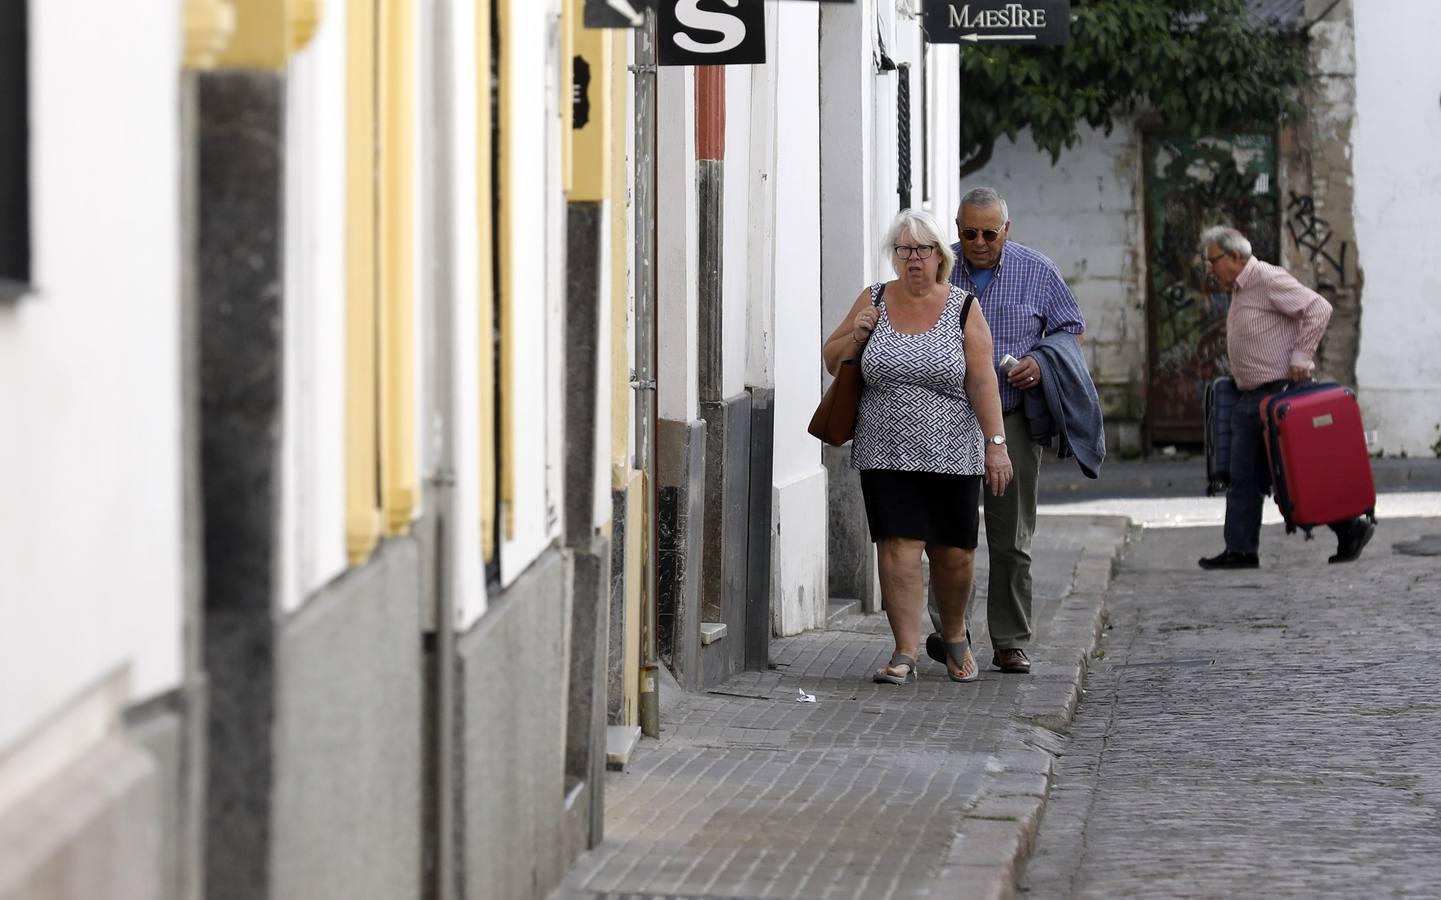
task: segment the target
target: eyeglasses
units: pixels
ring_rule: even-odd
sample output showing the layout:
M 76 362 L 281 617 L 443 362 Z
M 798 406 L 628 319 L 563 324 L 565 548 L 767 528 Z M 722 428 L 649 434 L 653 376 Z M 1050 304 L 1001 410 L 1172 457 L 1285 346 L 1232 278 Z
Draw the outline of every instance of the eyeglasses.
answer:
M 975 240 L 978 235 L 982 237 L 987 244 L 995 242 L 1000 235 L 1001 231 L 997 229 L 987 229 L 979 230 L 975 228 L 964 228 L 960 232 L 963 239 L 968 242 Z
M 1214 256 L 1206 256 L 1205 258 L 1208 265 L 1213 267 L 1217 261 L 1228 255 L 1229 254 L 1224 253 L 1219 253 Z
M 894 250 L 897 256 L 902 259 L 918 258 L 919 259 L 926 259 L 930 257 L 934 249 L 934 245 L 895 245 Z

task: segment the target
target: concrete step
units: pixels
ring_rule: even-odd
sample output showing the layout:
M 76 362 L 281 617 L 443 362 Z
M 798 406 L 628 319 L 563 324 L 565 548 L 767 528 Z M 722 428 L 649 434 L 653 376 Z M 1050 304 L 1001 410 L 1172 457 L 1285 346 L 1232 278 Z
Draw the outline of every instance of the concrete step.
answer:
M 839 621 L 847 616 L 861 613 L 861 605 L 859 599 L 847 598 L 831 598 L 828 603 L 827 620 L 827 627 L 832 629 L 837 627 Z
M 628 764 L 641 736 L 640 726 L 607 726 L 606 739 L 606 760 L 607 770 L 623 770 Z

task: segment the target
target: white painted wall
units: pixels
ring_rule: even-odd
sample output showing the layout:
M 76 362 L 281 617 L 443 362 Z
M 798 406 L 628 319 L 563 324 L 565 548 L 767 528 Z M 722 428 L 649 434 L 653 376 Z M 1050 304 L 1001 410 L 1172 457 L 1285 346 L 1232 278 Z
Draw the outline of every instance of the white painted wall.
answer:
M 749 101 L 743 105 L 749 142 L 745 175 L 747 228 L 744 238 L 747 252 L 745 375 L 746 384 L 759 387 L 774 387 L 775 325 L 774 313 L 776 258 L 776 191 L 778 74 L 779 22 L 777 2 L 766 3 L 766 38 L 768 63 L 751 67 Z
M 938 220 L 943 224 L 950 219 L 951 203 L 950 184 L 944 177 L 945 173 L 956 171 L 955 161 L 948 139 L 954 131 L 957 105 L 950 89 L 957 78 L 954 49 L 943 45 L 929 45 L 924 48 L 925 113 L 929 116 L 930 122 L 923 138 L 928 162 L 919 160 L 917 180 L 925 179 L 923 207 L 935 214 L 939 212 Z
M 874 191 L 872 184 L 879 176 L 874 164 L 873 126 L 875 121 L 872 97 L 876 66 L 873 0 L 863 0 L 854 4 L 824 4 L 820 5 L 819 88 L 820 163 L 824 165 L 820 186 L 822 218 L 821 321 L 816 333 L 821 339 L 838 325 L 861 289 L 878 277 L 875 264 Z M 781 92 L 783 104 L 792 84 L 785 78 Z M 783 152 L 790 149 L 782 139 Z
M 289 613 L 346 568 L 344 477 L 345 308 L 346 132 L 346 10 L 341 4 L 328 11 L 310 45 L 292 60 L 288 75 L 286 102 L 285 206 L 284 405 L 279 595 L 282 610 Z
M 564 526 L 565 396 L 566 349 L 564 334 L 567 284 L 566 239 L 568 218 L 563 173 L 563 138 L 568 135 L 572 97 L 562 97 L 562 65 L 570 72 L 574 60 L 560 57 L 560 28 L 561 0 L 548 0 L 539 4 L 545 53 L 521 56 L 529 65 L 543 64 L 541 79 L 544 87 L 543 126 L 546 170 L 541 202 L 546 226 L 544 234 L 545 360 L 545 508 L 551 537 L 558 536 Z M 526 260 L 529 266 L 535 266 L 534 258 Z
M 698 395 L 698 252 L 695 165 L 694 67 L 660 67 L 657 90 L 657 235 L 656 240 L 659 416 L 675 421 L 691 421 L 697 419 Z
M 959 49 L 954 45 L 930 45 L 926 51 L 929 55 L 925 72 L 928 85 L 927 112 L 931 122 L 925 138 L 929 144 L 929 166 L 926 174 L 929 179 L 929 200 L 923 204 L 944 225 L 953 222 L 962 192 L 959 185 L 956 119 L 960 106 L 959 75 Z
M 508 587 L 550 544 L 560 530 L 559 456 L 561 439 L 559 379 L 563 373 L 562 345 L 557 333 L 563 323 L 556 307 L 564 277 L 563 232 L 564 210 L 558 188 L 558 74 L 551 28 L 558 10 L 555 0 L 511 5 L 511 77 L 506 85 L 512 117 L 510 130 L 502 135 L 503 151 L 509 158 L 510 188 L 513 194 L 509 221 L 500 224 L 513 235 L 510 257 L 498 261 L 513 301 L 505 338 L 515 347 L 509 397 L 504 398 L 514 411 L 514 430 L 508 458 L 514 469 L 514 530 L 501 523 L 501 583 Z
M 30 3 L 32 273 L 36 294 L 0 308 L 0 470 L 8 478 L 0 511 L 0 738 L 0 755 L 108 673 L 128 667 L 131 683 L 121 702 L 139 702 L 180 684 L 182 633 L 179 178 L 179 7 L 124 0 L 98 5 L 78 0 Z
M 871 105 L 870 128 L 864 138 L 869 141 L 873 175 L 863 183 L 870 194 L 869 214 L 866 221 L 865 241 L 862 252 L 869 257 L 874 281 L 894 277 L 890 259 L 880 252 L 879 240 L 899 209 L 897 189 L 897 70 L 879 70 L 882 51 L 895 63 L 905 61 L 903 51 L 897 40 L 895 5 L 880 0 L 866 19 L 875 29 L 871 36 L 870 63 L 862 72 L 862 102 Z M 857 284 L 850 292 L 831 299 L 845 301 L 840 311 L 842 316 L 859 289 Z M 845 252 L 845 248 L 827 248 L 825 253 Z M 841 316 L 827 315 L 827 322 L 835 323 Z
M 820 200 L 818 141 L 820 127 L 816 99 L 815 5 L 782 3 L 780 9 L 780 42 L 776 70 L 780 90 L 775 110 L 777 139 L 775 269 L 775 323 L 778 347 L 787 348 L 775 357 L 776 398 L 775 479 L 777 484 L 812 475 L 820 468 L 820 444 L 804 430 L 821 392 L 820 338 L 822 333 L 819 290 L 824 277 L 821 271 L 819 206 Z
M 826 607 L 826 476 L 820 457 L 821 445 L 804 430 L 821 392 L 820 338 L 821 334 L 820 173 L 819 143 L 822 135 L 817 73 L 820 65 L 817 4 L 781 3 L 778 14 L 779 43 L 774 71 L 779 90 L 775 114 L 776 144 L 775 325 L 777 346 L 785 349 L 775 355 L 775 390 L 774 506 L 777 530 L 773 540 L 772 628 L 779 634 L 791 634 L 824 624 Z
M 998 141 L 990 164 L 964 179 L 960 193 L 982 186 L 994 187 L 1006 199 L 1012 224 L 1009 237 L 1052 258 L 1076 296 L 1087 322 L 1086 354 L 1097 382 L 1126 383 L 1145 369 L 1146 317 L 1143 281 L 1144 253 L 1141 136 L 1131 122 L 1123 120 L 1107 135 L 1095 129 L 1082 128 L 1080 143 L 1052 165 L 1049 155 L 1037 149 L 1026 131 L 1014 142 Z M 955 209 L 943 219 L 954 228 Z
M 1432 456 L 1441 441 L 1441 255 L 1434 250 L 1441 230 L 1441 105 L 1441 56 L 1435 52 L 1434 39 L 1441 31 L 1441 5 L 1400 0 L 1367 0 L 1354 4 L 1357 115 L 1354 138 L 1355 218 L 1360 265 L 1365 277 L 1361 301 L 1360 345 L 1357 366 L 1358 393 L 1368 428 L 1378 431 L 1378 447 L 1389 455 Z
M 925 43 L 921 25 L 919 0 L 907 7 L 904 0 L 897 4 L 894 45 L 891 54 L 898 65 L 904 63 L 910 66 L 911 207 L 931 211 L 944 227 L 951 228 L 959 198 L 956 150 L 956 118 L 958 114 L 958 49 L 956 45 L 930 45 Z M 878 279 L 890 276 L 893 270 L 892 260 L 882 247 L 875 246 L 892 221 L 888 210 L 899 205 L 893 203 L 877 214 L 872 242 Z M 890 136 L 891 153 L 898 154 L 894 119 L 877 127 L 880 133 Z M 887 76 L 890 83 L 878 78 L 877 88 L 895 93 L 898 73 Z M 897 182 L 897 156 L 892 155 L 890 183 L 893 187 Z
M 726 68 L 726 116 L 724 179 L 723 243 L 722 397 L 732 397 L 745 391 L 749 271 L 752 251 L 749 238 L 751 228 L 750 189 L 750 171 L 752 66 L 731 66 Z M 768 255 L 771 248 L 755 248 Z
M 483 571 L 479 462 L 482 456 L 479 427 L 479 304 L 493 301 L 488 287 L 481 291 L 477 261 L 479 242 L 479 217 L 491 211 L 478 209 L 477 125 L 482 73 L 489 73 L 489 61 L 476 58 L 475 0 L 449 0 L 449 50 L 452 69 L 448 88 L 452 168 L 442 188 L 448 192 L 453 246 L 451 282 L 453 333 L 436 337 L 451 340 L 453 403 L 448 415 L 454 438 L 454 518 L 449 532 L 456 628 L 467 629 L 487 609 Z

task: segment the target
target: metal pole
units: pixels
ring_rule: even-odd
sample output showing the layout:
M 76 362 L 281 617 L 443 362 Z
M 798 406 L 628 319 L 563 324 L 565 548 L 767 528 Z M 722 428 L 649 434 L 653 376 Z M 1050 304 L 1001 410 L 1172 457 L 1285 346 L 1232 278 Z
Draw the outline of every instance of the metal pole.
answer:
M 429 696 L 427 815 L 433 835 L 429 848 L 430 878 L 423 883 L 423 896 L 429 900 L 452 900 L 457 894 L 455 863 L 457 770 L 455 733 L 457 717 L 454 551 L 456 439 L 455 426 L 455 284 L 456 244 L 452 229 L 454 158 L 450 141 L 455 131 L 451 90 L 455 67 L 448 38 L 452 24 L 446 4 L 434 4 L 429 31 L 432 88 L 430 165 L 426 166 L 424 192 L 431 200 L 430 236 L 434 254 L 427 272 L 430 301 L 429 418 L 433 455 L 425 486 L 433 524 L 431 556 L 426 562 L 432 569 L 433 632 Z
M 657 640 L 658 622 L 658 509 L 657 458 L 655 444 L 658 422 L 657 381 L 657 308 L 655 266 L 656 228 L 656 51 L 655 44 L 656 12 L 647 8 L 644 25 L 636 31 L 635 63 L 632 67 L 635 80 L 635 158 L 634 162 L 636 326 L 635 333 L 636 376 L 633 385 L 636 391 L 636 464 L 645 472 L 647 515 L 645 531 L 646 586 L 641 609 L 642 648 L 638 712 L 643 735 L 659 737 L 658 656 Z

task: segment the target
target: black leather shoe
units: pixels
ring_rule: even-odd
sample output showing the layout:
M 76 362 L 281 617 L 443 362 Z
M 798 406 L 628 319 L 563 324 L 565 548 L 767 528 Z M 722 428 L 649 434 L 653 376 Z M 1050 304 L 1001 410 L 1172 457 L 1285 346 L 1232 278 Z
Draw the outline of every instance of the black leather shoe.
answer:
M 1353 522 L 1350 529 L 1339 539 L 1337 553 L 1328 558 L 1329 563 L 1351 562 L 1359 558 L 1362 550 L 1374 535 L 1375 524 L 1363 518 L 1359 518 Z
M 1228 550 L 1218 555 L 1199 559 L 1200 568 L 1211 570 L 1222 569 L 1253 569 L 1259 567 L 1259 559 L 1257 553 L 1246 554 Z

